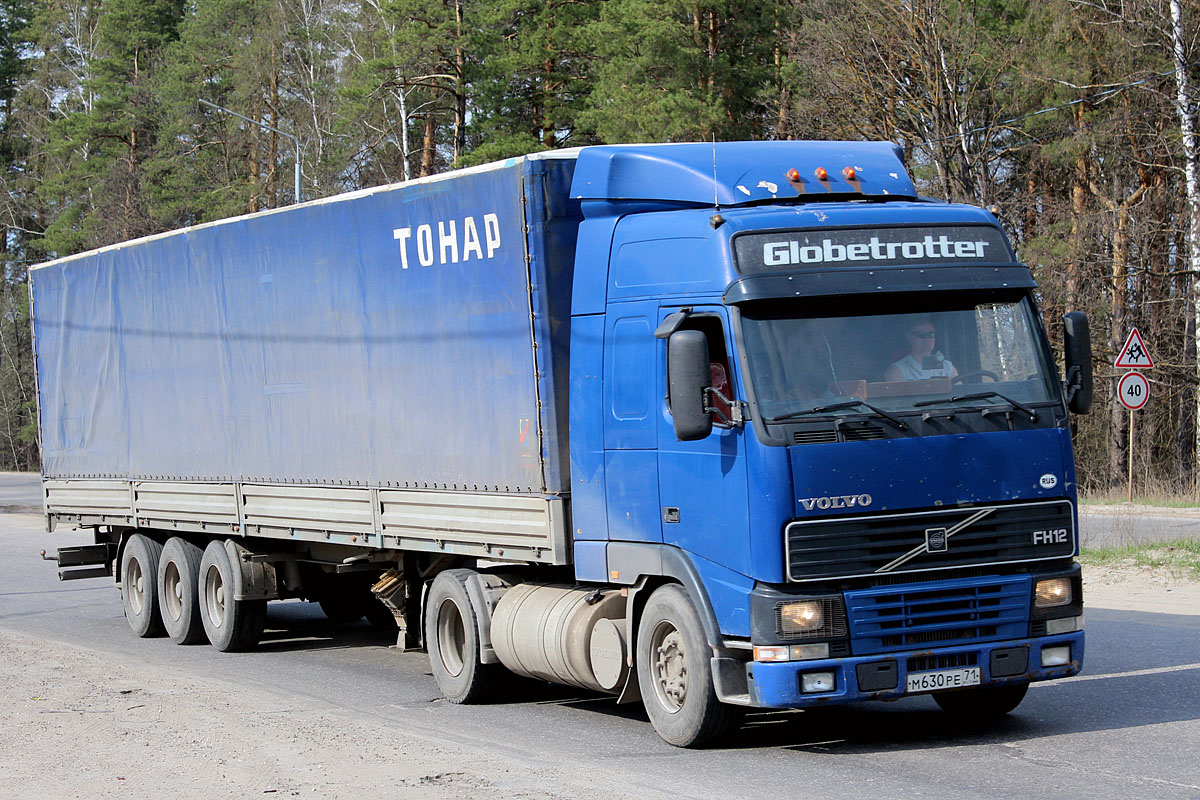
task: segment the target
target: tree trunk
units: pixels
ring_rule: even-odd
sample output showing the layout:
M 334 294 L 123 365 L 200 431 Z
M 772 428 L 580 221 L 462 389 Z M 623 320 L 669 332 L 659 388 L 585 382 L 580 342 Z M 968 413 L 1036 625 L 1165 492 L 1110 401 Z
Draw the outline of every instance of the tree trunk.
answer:
M 1184 152 L 1185 181 L 1188 206 L 1188 231 L 1187 238 L 1188 268 L 1192 275 L 1194 331 L 1196 336 L 1200 337 L 1200 281 L 1196 280 L 1200 272 L 1200 187 L 1197 183 L 1197 150 L 1194 126 L 1194 111 L 1191 100 L 1192 92 L 1187 72 L 1188 64 L 1186 57 L 1181 5 L 1179 0 L 1169 0 L 1172 23 L 1172 50 L 1176 83 L 1176 111 L 1179 118 Z M 1195 451 L 1200 464 L 1200 391 L 1196 392 L 1196 432 Z M 1200 338 L 1196 347 L 1197 359 L 1196 370 L 1200 376 Z
M 462 46 L 464 21 L 462 0 L 456 0 L 455 4 L 456 24 L 455 57 L 455 72 L 456 78 L 453 158 L 456 167 L 465 150 L 465 124 L 467 93 L 465 78 L 465 54 Z
M 434 174 L 435 167 L 436 117 L 430 110 L 425 115 L 424 137 L 420 173 L 420 177 L 426 177 Z

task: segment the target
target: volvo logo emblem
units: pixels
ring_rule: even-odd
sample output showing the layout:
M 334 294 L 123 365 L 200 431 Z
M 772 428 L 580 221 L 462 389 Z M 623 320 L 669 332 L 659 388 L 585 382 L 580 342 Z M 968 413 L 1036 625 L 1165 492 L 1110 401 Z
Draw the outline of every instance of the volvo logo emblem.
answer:
M 939 553 L 948 551 L 947 529 L 943 527 L 938 528 L 930 528 L 925 530 L 926 544 L 926 551 L 930 553 Z
M 806 511 L 819 510 L 844 509 L 858 507 L 866 507 L 873 503 L 871 495 L 865 494 L 824 497 L 799 498 L 800 503 Z
M 925 541 L 918 544 L 907 552 L 875 571 L 879 573 L 889 572 L 917 557 L 924 553 L 937 553 L 948 552 L 948 540 L 953 536 L 994 512 L 996 508 L 984 508 L 973 512 L 967 517 L 948 528 L 941 527 L 925 529 Z

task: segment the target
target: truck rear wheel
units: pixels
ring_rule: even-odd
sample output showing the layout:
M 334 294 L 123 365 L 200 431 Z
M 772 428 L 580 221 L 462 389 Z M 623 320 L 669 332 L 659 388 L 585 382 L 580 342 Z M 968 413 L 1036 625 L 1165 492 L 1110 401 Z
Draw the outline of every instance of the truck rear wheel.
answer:
M 426 597 L 424 621 L 425 640 L 433 675 L 441 692 L 451 703 L 468 704 L 481 702 L 486 696 L 499 666 L 482 664 L 477 618 L 464 585 L 473 572 L 465 568 L 443 571 L 435 578 Z
M 157 573 L 163 546 L 158 542 L 143 534 L 132 534 L 126 542 L 122 554 L 120 571 L 123 609 L 128 624 L 139 637 L 145 638 L 162 636 L 164 632 L 157 596 Z
M 201 617 L 198 583 L 203 550 L 194 544 L 177 536 L 167 540 L 159 560 L 157 579 L 159 607 L 164 626 L 171 639 L 178 644 L 194 644 L 204 642 L 206 638 Z
M 201 616 L 204 630 L 211 644 L 222 652 L 233 652 L 253 649 L 257 645 L 265 626 L 267 600 L 240 600 L 235 597 L 236 578 L 233 571 L 239 567 L 232 563 L 222 541 L 214 539 L 205 549 L 200 564 L 198 580 Z
M 982 687 L 937 693 L 933 695 L 935 702 L 946 712 L 956 717 L 985 721 L 1003 716 L 1014 710 L 1022 701 L 1028 689 L 1028 683 L 992 687 Z
M 638 680 L 646 712 L 657 733 L 668 743 L 681 747 L 699 747 L 717 740 L 740 724 L 741 709 L 723 704 L 717 699 L 710 664 L 711 653 L 704 636 L 699 618 L 684 589 L 677 585 L 666 585 L 656 590 L 649 598 L 640 618 L 636 645 Z

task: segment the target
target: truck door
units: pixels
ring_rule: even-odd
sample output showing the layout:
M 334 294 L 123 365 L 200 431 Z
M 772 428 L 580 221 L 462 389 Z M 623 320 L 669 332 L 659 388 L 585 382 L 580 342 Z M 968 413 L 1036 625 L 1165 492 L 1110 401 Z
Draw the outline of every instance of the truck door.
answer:
M 745 445 L 746 428 L 731 426 L 715 413 L 713 432 L 703 440 L 683 442 L 676 440 L 666 392 L 666 339 L 656 341 L 658 384 L 658 465 L 663 541 L 744 574 L 750 574 Z M 744 399 L 744 393 L 733 367 L 736 363 L 725 310 L 720 307 L 697 306 L 680 328 L 704 332 L 708 341 L 713 385 L 730 400 Z M 664 308 L 659 310 L 659 322 L 678 308 Z M 713 405 L 729 416 L 727 408 L 718 399 Z
M 658 401 L 654 330 L 656 326 L 657 301 L 610 304 L 605 324 L 604 395 L 604 455 L 605 493 L 609 538 L 623 541 L 662 542 L 662 533 L 658 506 L 657 421 Z

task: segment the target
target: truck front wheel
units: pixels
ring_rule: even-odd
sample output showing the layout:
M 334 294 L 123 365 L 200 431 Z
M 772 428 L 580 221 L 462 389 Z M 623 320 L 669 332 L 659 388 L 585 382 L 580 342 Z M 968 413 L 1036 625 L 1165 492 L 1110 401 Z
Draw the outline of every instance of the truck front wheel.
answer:
M 120 570 L 123 610 L 128 623 L 139 637 L 146 638 L 164 635 L 164 630 L 159 608 L 157 586 L 157 573 L 163 545 L 143 534 L 133 534 L 127 539 L 122 553 Z
M 426 597 L 424 618 L 425 640 L 433 675 L 442 694 L 454 704 L 474 704 L 486 698 L 490 684 L 500 665 L 484 665 L 481 660 L 481 649 L 476 616 L 465 587 L 465 582 L 474 572 L 464 569 L 442 571 L 434 580 Z
M 649 598 L 640 618 L 636 648 L 639 685 L 646 711 L 657 733 L 668 743 L 681 747 L 698 747 L 715 741 L 738 725 L 742 716 L 739 708 L 723 704 L 717 699 L 710 664 L 710 651 L 702 631 L 700 620 L 684 589 L 677 585 L 667 585 L 656 590 Z
M 213 540 L 205 549 L 200 563 L 199 574 L 200 610 L 204 630 L 211 644 L 221 652 L 233 652 L 253 649 L 257 645 L 265 625 L 267 600 L 240 600 L 235 597 L 236 580 L 233 571 L 240 567 L 232 563 L 222 540 Z
M 942 710 L 956 717 L 984 721 L 1000 717 L 1014 710 L 1022 701 L 1028 689 L 1027 683 L 993 687 L 982 687 L 937 693 L 932 696 Z

